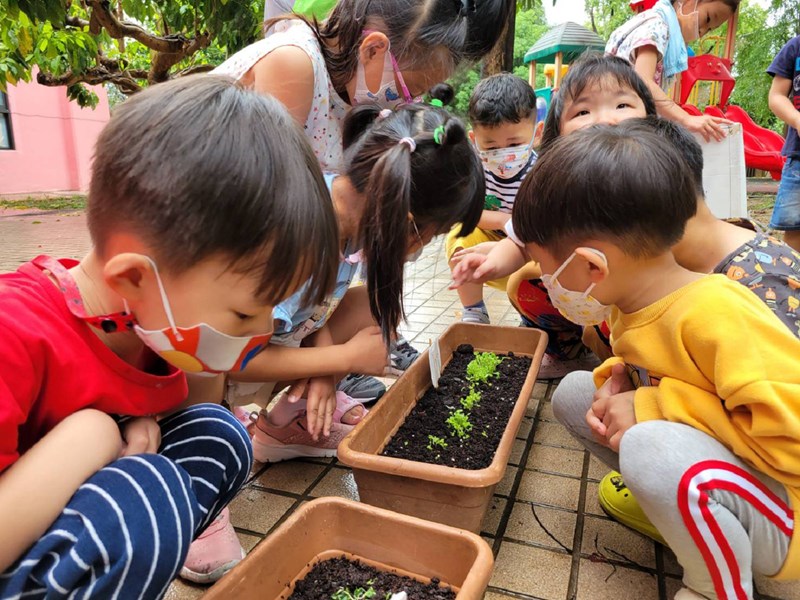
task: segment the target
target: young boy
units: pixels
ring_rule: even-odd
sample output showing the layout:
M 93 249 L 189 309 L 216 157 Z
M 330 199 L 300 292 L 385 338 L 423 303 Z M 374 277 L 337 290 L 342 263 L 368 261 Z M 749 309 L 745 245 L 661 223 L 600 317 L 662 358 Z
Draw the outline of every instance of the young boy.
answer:
M 800 35 L 788 42 L 779 52 L 767 70 L 773 79 L 768 98 L 770 108 L 775 115 L 786 123 L 788 130 L 782 154 L 786 157 L 779 188 L 770 224 L 771 228 L 784 231 L 784 241 L 796 250 L 800 250 L 800 138 L 797 133 L 800 128 Z
M 495 242 L 507 237 L 503 227 L 509 222 L 517 191 L 536 159 L 533 147 L 536 124 L 536 96 L 529 83 L 507 72 L 484 79 L 477 84 L 470 99 L 468 112 L 472 128 L 470 135 L 484 168 L 487 195 L 483 214 L 477 228 L 469 236 L 457 237 L 459 226 L 455 226 L 445 241 L 448 260 L 458 251 L 486 242 Z M 490 319 L 483 297 L 483 284 L 467 283 L 457 289 L 463 307 L 462 322 L 489 324 Z M 486 283 L 497 289 L 506 290 L 507 277 Z M 451 261 L 451 270 L 458 263 Z
M 654 131 L 628 131 L 625 124 L 615 127 L 594 127 L 558 140 L 540 160 L 520 190 L 513 217 L 515 231 L 534 259 L 540 262 L 552 301 L 567 316 L 581 321 L 608 318 L 616 356 L 591 373 L 574 372 L 565 378 L 556 394 L 590 404 L 587 421 L 593 433 L 580 441 L 609 465 L 619 463 L 626 482 L 684 567 L 684 587 L 675 598 L 752 598 L 753 572 L 789 579 L 800 577 L 800 547 L 792 543 L 800 492 L 800 342 L 753 293 L 722 275 L 700 275 L 678 265 L 670 250 L 697 209 L 696 181 L 679 152 Z M 637 386 L 621 385 L 626 370 Z
M 106 598 L 160 598 L 182 565 L 191 542 L 229 502 L 248 476 L 253 455 L 245 428 L 221 406 L 201 404 L 157 418 L 180 407 L 188 395 L 185 371 L 206 375 L 239 370 L 267 343 L 272 331 L 272 308 L 311 275 L 317 283 L 312 294 L 324 295 L 337 261 L 336 225 L 319 168 L 305 138 L 278 102 L 241 89 L 225 77 L 199 76 L 156 85 L 121 104 L 97 141 L 87 214 L 94 249 L 80 261 L 41 256 L 0 278 L 0 527 L 0 598 L 27 596 Z

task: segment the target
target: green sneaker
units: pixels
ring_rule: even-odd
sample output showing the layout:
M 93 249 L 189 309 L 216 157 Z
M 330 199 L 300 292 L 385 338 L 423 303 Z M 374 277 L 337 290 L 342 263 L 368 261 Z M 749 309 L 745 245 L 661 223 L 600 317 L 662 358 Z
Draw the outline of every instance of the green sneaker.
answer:
M 628 527 L 649 537 L 666 546 L 666 542 L 654 525 L 649 520 L 630 490 L 626 486 L 620 473 L 613 471 L 605 476 L 601 481 L 598 488 L 598 500 L 601 507 L 610 517 Z

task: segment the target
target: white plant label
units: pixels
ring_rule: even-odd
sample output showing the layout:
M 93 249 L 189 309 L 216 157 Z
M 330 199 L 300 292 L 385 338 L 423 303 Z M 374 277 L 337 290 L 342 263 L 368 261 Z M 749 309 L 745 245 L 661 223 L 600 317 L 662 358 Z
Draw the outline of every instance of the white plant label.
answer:
M 438 337 L 433 340 L 429 340 L 430 347 L 429 350 L 429 358 L 431 377 L 433 386 L 438 389 L 439 379 L 441 375 L 441 370 L 442 366 L 439 339 Z

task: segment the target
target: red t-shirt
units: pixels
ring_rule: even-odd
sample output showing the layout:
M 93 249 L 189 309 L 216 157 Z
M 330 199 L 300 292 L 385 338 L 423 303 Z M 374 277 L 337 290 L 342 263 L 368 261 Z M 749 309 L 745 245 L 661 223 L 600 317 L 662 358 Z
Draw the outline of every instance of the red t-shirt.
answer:
M 112 352 L 84 321 L 73 315 L 67 307 L 65 297 L 39 267 L 27 262 L 17 272 L 0 275 L 0 473 L 4 470 L 62 420 L 79 409 L 92 408 L 114 415 L 148 416 L 173 409 L 185 400 L 188 392 L 184 373 L 163 362 L 163 375 L 154 375 L 135 368 Z

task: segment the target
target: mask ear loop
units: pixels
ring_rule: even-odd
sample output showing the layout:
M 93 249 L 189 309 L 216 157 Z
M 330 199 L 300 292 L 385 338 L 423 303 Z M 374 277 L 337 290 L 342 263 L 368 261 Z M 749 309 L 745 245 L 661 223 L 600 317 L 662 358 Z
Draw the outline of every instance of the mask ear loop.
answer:
M 161 295 L 162 303 L 168 322 L 173 333 L 178 341 L 183 341 L 183 337 L 179 331 L 174 320 L 169 301 L 155 261 L 151 257 L 146 257 L 152 266 L 159 289 Z

